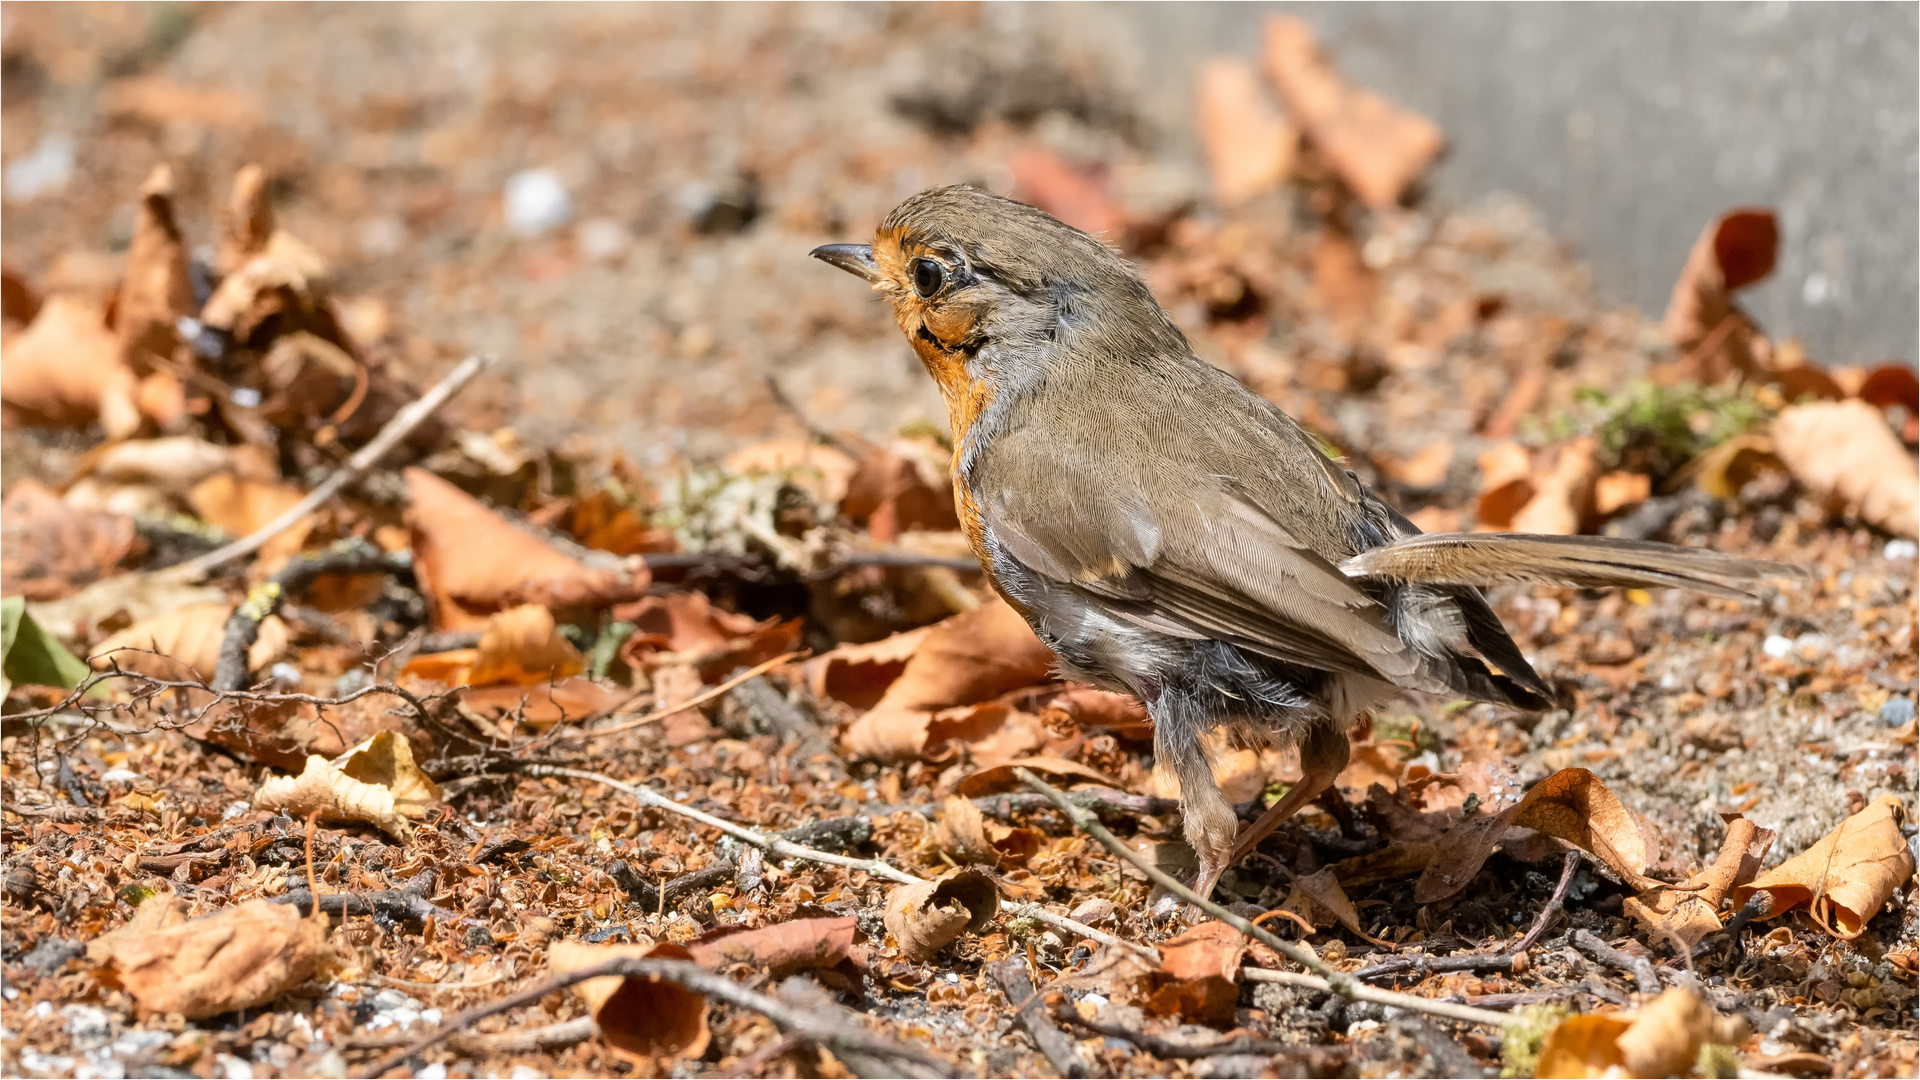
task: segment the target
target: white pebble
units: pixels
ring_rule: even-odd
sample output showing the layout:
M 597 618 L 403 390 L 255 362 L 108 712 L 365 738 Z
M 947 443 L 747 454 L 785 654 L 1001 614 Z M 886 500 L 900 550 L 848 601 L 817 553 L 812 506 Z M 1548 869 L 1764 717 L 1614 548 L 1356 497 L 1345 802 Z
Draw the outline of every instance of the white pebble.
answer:
M 504 192 L 506 225 L 513 231 L 524 236 L 534 236 L 564 224 L 572 218 L 573 209 L 569 193 L 558 175 L 549 169 L 537 168 L 520 171 L 508 179 Z
M 614 262 L 625 254 L 630 246 L 631 238 L 626 227 L 618 221 L 607 218 L 595 218 L 582 223 L 576 233 L 576 241 L 581 255 L 589 261 L 600 262 Z
M 1901 539 L 1889 540 L 1883 550 L 1884 557 L 1889 560 L 1914 559 L 1920 554 L 1920 545 L 1916 545 L 1916 541 Z
M 12 203 L 30 202 L 42 195 L 57 192 L 64 188 L 73 173 L 75 165 L 75 144 L 72 136 L 64 132 L 53 132 L 43 137 L 34 150 L 6 166 L 3 180 L 5 201 Z
M 1792 649 L 1794 644 L 1792 640 L 1780 635 L 1769 635 L 1765 640 L 1762 646 L 1762 650 L 1767 656 L 1778 659 L 1787 656 Z

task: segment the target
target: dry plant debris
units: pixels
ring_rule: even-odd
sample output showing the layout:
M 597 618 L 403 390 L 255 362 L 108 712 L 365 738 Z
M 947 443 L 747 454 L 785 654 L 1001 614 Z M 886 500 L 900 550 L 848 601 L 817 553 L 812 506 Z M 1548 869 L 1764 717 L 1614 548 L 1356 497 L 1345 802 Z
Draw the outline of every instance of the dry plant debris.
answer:
M 1822 365 L 1742 311 L 1736 295 L 1772 270 L 1782 224 L 1767 208 L 1737 208 L 1674 244 L 1679 277 L 1663 324 L 1597 303 L 1578 268 L 1519 205 L 1428 206 L 1419 181 L 1444 141 L 1434 124 L 1347 80 L 1298 19 L 1271 21 L 1256 60 L 1215 57 L 1196 76 L 1205 173 L 1164 160 L 1068 42 L 1014 48 L 972 9 L 758 11 L 577 10 L 472 47 L 508 59 L 559 33 L 573 62 L 491 78 L 472 110 L 430 80 L 349 98 L 302 83 L 285 21 L 318 18 L 321 53 L 394 13 L 179 9 L 186 33 L 228 46 L 233 79 L 213 81 L 121 9 L 48 7 L 9 13 L 7 133 L 42 131 L 73 79 L 101 116 L 61 203 L 8 204 L 3 298 L 5 723 L 0 739 L 2 1063 L 10 1075 L 978 1075 L 1834 1075 L 1912 1073 L 1920 902 L 1913 878 L 1916 437 L 1920 387 L 1906 364 Z M 1193 865 L 1140 702 L 1054 678 L 1051 656 L 971 564 L 952 504 L 944 433 L 898 416 L 925 388 L 877 360 L 899 351 L 893 327 L 788 261 L 962 166 L 1125 248 L 1201 354 L 1286 408 L 1423 526 L 1657 537 L 1802 565 L 1812 578 L 1757 603 L 1657 592 L 1508 587 L 1490 598 L 1558 696 L 1543 716 L 1410 698 L 1380 708 L 1333 792 L 1222 879 L 1213 916 L 1195 924 L 1171 890 Z M 937 38 L 963 59 L 942 84 L 841 97 L 794 74 L 819 56 L 893 55 Z M 1217 774 L 1249 820 L 1300 777 L 1297 761 L 1218 739 Z M 553 131 L 616 162 L 620 184 L 563 169 L 528 179 L 502 146 L 549 146 Z M 699 141 L 716 123 L 739 126 L 732 164 L 686 175 L 637 163 L 714 161 Z M 295 92 L 328 137 L 284 125 Z M 505 367 L 453 363 L 483 339 Z M 700 63 L 635 63 L 653 44 Z M 272 81 L 244 74 L 251 54 L 277 60 Z M 121 221 L 124 251 L 94 248 Z

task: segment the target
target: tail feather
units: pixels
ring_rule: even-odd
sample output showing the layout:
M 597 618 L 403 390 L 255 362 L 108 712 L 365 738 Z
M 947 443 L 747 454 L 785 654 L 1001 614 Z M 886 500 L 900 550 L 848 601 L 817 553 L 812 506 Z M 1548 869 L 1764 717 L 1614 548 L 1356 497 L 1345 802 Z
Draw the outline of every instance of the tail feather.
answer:
M 1547 584 L 1586 588 L 1623 587 L 1679 587 L 1734 598 L 1752 597 L 1759 582 L 1768 578 L 1805 577 L 1807 572 L 1790 564 L 1741 558 L 1711 551 L 1655 542 L 1601 537 L 1489 533 L 1439 533 L 1413 535 L 1363 552 L 1341 563 L 1341 570 L 1351 577 L 1450 585 Z

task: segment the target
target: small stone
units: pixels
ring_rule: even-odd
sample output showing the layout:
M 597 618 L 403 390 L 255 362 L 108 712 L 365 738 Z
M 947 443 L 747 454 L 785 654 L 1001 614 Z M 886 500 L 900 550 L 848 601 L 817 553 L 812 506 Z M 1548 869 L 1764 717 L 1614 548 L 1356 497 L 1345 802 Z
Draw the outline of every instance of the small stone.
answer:
M 566 223 L 572 218 L 573 210 L 570 196 L 560 177 L 550 169 L 536 168 L 516 173 L 508 179 L 504 191 L 505 221 L 509 229 L 523 236 L 535 236 Z
M 1071 911 L 1070 917 L 1077 921 L 1096 926 L 1109 922 L 1117 916 L 1118 907 L 1110 901 L 1102 898 L 1093 898 L 1082 903 Z
M 1784 658 L 1791 652 L 1794 643 L 1791 639 L 1775 634 L 1767 637 L 1763 643 L 1762 650 L 1767 656 L 1777 659 Z
M 582 222 L 574 236 L 580 255 L 589 261 L 607 263 L 613 262 L 625 255 L 631 245 L 631 237 L 627 228 L 615 219 L 597 218 Z
M 87 947 L 81 942 L 49 936 L 43 939 L 20 959 L 22 963 L 41 976 L 52 976 L 64 970 L 69 961 L 85 953 Z
M 1889 727 L 1901 727 L 1914 720 L 1916 713 L 1914 700 L 1907 696 L 1896 696 L 1888 699 L 1881 707 L 1878 714 L 1881 721 Z
M 1920 547 L 1915 541 L 1902 539 L 1889 540 L 1883 550 L 1883 556 L 1889 560 L 1914 560 L 1920 553 Z

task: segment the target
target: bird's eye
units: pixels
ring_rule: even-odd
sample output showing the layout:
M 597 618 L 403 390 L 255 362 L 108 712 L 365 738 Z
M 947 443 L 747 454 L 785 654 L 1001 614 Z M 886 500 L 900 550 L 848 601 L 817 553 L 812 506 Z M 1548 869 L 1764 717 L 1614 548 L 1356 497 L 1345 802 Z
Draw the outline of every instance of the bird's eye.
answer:
M 939 262 L 925 258 L 915 259 L 912 268 L 915 291 L 923 298 L 930 298 L 942 288 L 946 280 L 946 272 Z

